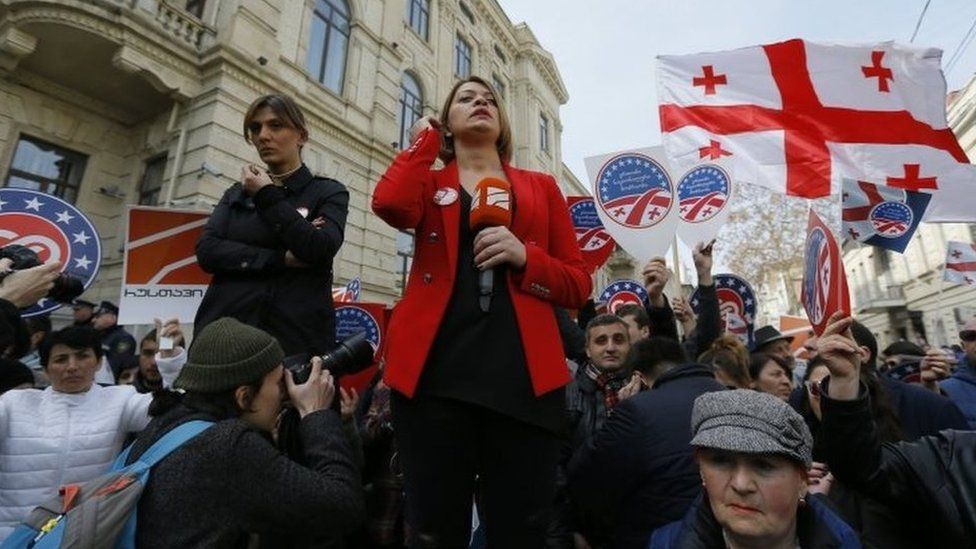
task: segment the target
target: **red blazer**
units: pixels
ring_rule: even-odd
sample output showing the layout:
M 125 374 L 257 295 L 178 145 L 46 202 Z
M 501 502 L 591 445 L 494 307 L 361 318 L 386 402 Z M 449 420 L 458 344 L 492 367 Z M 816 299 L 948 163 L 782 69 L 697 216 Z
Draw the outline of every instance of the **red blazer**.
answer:
M 410 148 L 400 153 L 380 180 L 373 194 L 372 207 L 375 213 L 394 228 L 415 230 L 415 255 L 404 298 L 395 306 L 388 326 L 384 348 L 386 384 L 409 397 L 413 397 L 430 349 L 451 296 L 456 273 L 460 212 L 460 187 L 456 163 L 452 162 L 440 171 L 430 170 L 439 150 L 441 138 L 436 130 L 428 129 L 421 133 Z M 534 391 L 537 396 L 565 385 L 570 379 L 553 310 L 554 305 L 570 308 L 580 308 L 591 293 L 591 280 L 580 253 L 566 203 L 552 176 L 514 168 L 504 165 L 517 204 L 511 230 L 526 245 L 527 265 L 519 272 L 508 270 L 507 280 Z M 439 205 L 434 198 L 439 189 L 452 189 L 456 198 L 450 204 Z

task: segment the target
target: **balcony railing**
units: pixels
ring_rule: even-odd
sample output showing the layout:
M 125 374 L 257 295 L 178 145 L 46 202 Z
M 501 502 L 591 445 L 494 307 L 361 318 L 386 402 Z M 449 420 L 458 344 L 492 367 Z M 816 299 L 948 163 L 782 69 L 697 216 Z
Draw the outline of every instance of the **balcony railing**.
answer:
M 94 4 L 102 6 L 114 12 L 125 11 L 142 19 L 196 50 L 203 50 L 211 44 L 216 35 L 214 29 L 180 7 L 167 0 L 93 0 Z
M 906 303 L 904 291 L 901 286 L 891 286 L 884 288 L 880 288 L 868 286 L 857 286 L 854 289 L 853 301 L 857 304 L 857 309 L 863 312 L 875 311 L 899 307 L 904 307 Z
M 213 30 L 194 16 L 177 7 L 171 5 L 164 0 L 158 0 L 155 20 L 163 29 L 196 49 L 202 49 L 208 45 L 215 34 Z

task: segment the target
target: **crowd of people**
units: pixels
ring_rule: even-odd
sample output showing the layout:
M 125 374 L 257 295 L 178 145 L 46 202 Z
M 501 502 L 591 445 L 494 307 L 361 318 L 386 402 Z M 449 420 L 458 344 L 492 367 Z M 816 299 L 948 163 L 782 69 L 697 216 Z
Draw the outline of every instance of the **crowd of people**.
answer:
M 871 330 L 838 312 L 820 337 L 807 338 L 800 361 L 791 337 L 767 325 L 756 330 L 751 345 L 723 332 L 710 244 L 693 249 L 699 307 L 696 315 L 681 295 L 665 296 L 670 276 L 663 258 L 653 258 L 641 269 L 648 301 L 598 313 L 563 198 L 552 176 L 511 167 L 511 127 L 490 83 L 474 76 L 456 83 L 438 116 L 419 119 L 409 148 L 399 153 L 374 190 L 372 208 L 383 221 L 415 235 L 416 253 L 405 295 L 393 310 L 375 378 L 361 395 L 336 380 L 320 356 L 335 347 L 331 264 L 342 243 L 349 194 L 339 181 L 313 176 L 300 158 L 308 133 L 300 108 L 284 95 L 256 99 L 244 118 L 243 133 L 266 167 L 246 166 L 213 213 L 197 248 L 200 265 L 215 276 L 195 319 L 192 343 L 174 318 L 159 322 L 139 343 L 119 324 L 116 305 L 76 300 L 72 325 L 55 330 L 47 317 L 20 318 L 20 310 L 45 296 L 59 270 L 57 262 L 6 274 L 0 286 L 0 542 L 61 487 L 97 479 L 118 459 L 131 465 L 177 428 L 195 420 L 208 426 L 155 465 L 138 503 L 135 543 L 140 547 L 684 548 L 971 547 L 976 531 L 976 318 L 959 327 L 959 354 L 900 341 L 880 351 Z M 484 228 L 472 220 L 485 204 L 484 180 L 507 182 L 509 221 Z M 311 369 L 304 382 L 285 368 L 297 354 Z

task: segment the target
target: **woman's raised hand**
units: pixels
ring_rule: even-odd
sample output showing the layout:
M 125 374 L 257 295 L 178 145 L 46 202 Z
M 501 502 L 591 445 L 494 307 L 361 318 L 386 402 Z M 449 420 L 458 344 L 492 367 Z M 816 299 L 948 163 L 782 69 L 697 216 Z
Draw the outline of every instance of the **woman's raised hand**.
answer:
M 414 142 L 419 134 L 424 130 L 428 128 L 433 128 L 436 130 L 440 131 L 441 127 L 441 123 L 436 117 L 430 116 L 424 116 L 417 120 L 411 127 L 409 131 L 410 144 Z M 409 144 L 403 144 L 404 148 Z
M 273 183 L 267 171 L 254 165 L 250 164 L 242 167 L 241 178 L 241 182 L 246 193 L 252 196 L 256 194 L 260 189 L 267 185 L 272 185 Z

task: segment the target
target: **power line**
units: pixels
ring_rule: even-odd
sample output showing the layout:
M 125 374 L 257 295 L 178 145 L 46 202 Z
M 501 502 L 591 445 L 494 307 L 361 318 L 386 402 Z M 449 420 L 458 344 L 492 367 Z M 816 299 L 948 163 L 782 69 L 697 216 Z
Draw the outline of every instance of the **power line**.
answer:
M 910 43 L 913 43 L 919 31 L 921 25 L 931 1 L 932 0 L 927 0 L 920 15 L 916 23 L 914 30 L 910 39 Z
M 973 33 L 976 28 L 976 18 L 975 16 L 973 22 L 969 29 L 960 42 L 956 49 L 950 57 L 949 61 L 945 64 L 945 72 L 947 76 L 951 71 L 955 64 L 962 56 L 962 54 L 972 41 L 974 35 Z

